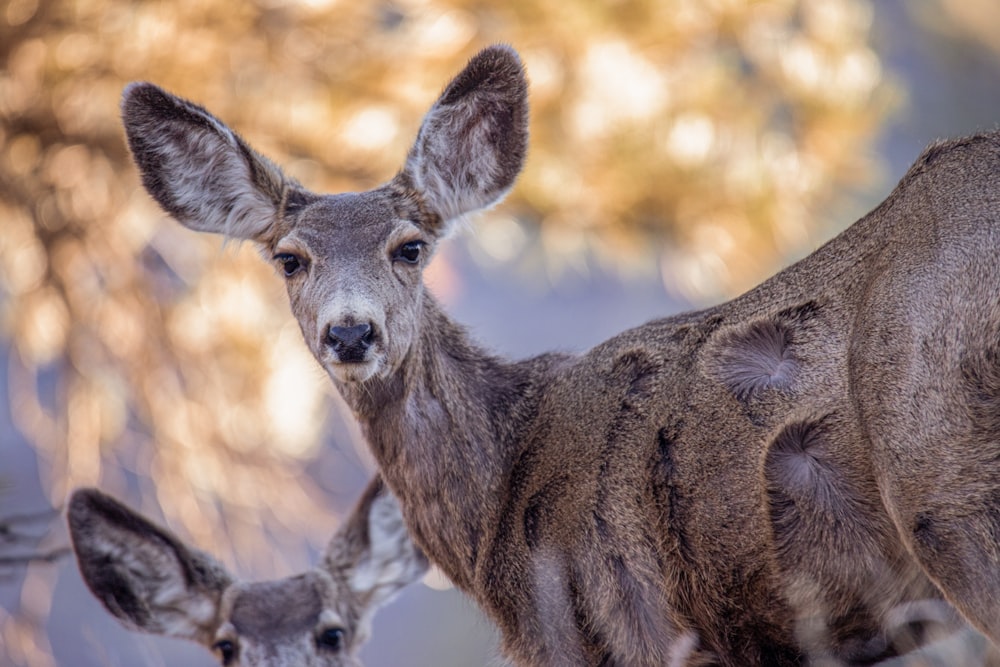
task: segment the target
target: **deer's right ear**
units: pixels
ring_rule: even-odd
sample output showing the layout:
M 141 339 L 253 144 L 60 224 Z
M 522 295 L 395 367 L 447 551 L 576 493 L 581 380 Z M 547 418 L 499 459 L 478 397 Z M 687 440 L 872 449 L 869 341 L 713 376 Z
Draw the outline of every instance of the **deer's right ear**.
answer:
M 360 601 L 362 625 L 367 625 L 377 608 L 389 601 L 400 589 L 422 577 L 428 570 L 429 564 L 424 554 L 412 541 L 406 528 L 398 502 L 380 478 L 376 477 L 369 485 L 353 512 L 329 544 L 325 560 L 327 570 L 340 575 Z
M 144 187 L 164 209 L 184 225 L 194 230 L 224 234 L 232 238 L 262 240 L 278 216 L 290 184 L 278 167 L 256 152 L 232 130 L 200 106 L 175 96 L 150 83 L 132 83 L 124 89 L 121 110 L 130 150 L 141 174 Z
M 223 592 L 232 582 L 231 575 L 212 557 L 187 547 L 169 532 L 158 527 L 112 498 L 94 489 L 81 489 L 74 493 L 69 504 L 68 520 L 74 552 L 83 578 L 94 595 L 128 628 L 161 635 L 195 640 L 207 645 L 213 640 L 215 623 Z

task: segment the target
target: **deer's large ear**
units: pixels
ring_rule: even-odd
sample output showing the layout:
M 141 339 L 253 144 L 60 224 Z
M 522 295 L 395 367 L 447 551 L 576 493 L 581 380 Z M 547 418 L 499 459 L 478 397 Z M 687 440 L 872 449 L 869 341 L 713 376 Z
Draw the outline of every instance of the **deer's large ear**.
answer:
M 429 208 L 441 218 L 442 228 L 438 232 L 445 232 L 449 222 L 466 214 L 492 205 L 502 199 L 512 186 L 524 163 L 528 140 L 528 114 L 527 83 L 520 59 L 511 47 L 496 45 L 485 49 L 472 58 L 464 70 L 451 81 L 425 118 L 401 174 L 423 197 Z
M 162 207 L 184 225 L 194 230 L 218 233 L 235 238 L 261 240 L 277 217 L 289 184 L 278 167 L 256 152 L 232 130 L 200 106 L 170 94 L 151 83 L 132 83 L 124 90 L 121 111 L 129 146 L 147 190 Z
M 353 512 L 329 544 L 324 564 L 330 572 L 343 578 L 360 603 L 363 622 L 369 620 L 377 608 L 386 602 L 403 587 L 422 577 L 428 570 L 428 561 L 420 549 L 410 539 L 397 500 L 385 486 L 380 477 L 376 477 L 370 484 Z
M 73 494 L 68 508 L 68 520 L 73 547 L 82 576 L 93 594 L 128 628 L 155 634 L 190 639 L 210 645 L 223 591 L 231 584 L 232 578 L 225 569 L 210 556 L 187 547 L 169 532 L 158 527 L 112 498 L 94 489 L 80 489 Z

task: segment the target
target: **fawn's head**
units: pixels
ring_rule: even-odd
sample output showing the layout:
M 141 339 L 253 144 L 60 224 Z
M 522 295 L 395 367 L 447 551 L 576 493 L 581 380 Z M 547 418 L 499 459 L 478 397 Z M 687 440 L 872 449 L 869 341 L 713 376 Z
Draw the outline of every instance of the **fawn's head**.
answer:
M 212 557 L 189 547 L 173 535 L 96 489 L 77 490 L 70 501 L 68 519 L 76 558 L 85 582 L 106 608 L 130 629 L 195 641 L 215 652 L 223 666 L 264 666 L 345 667 L 358 664 L 356 654 L 368 637 L 373 612 L 403 586 L 420 577 L 428 569 L 426 559 L 410 542 L 396 502 L 390 495 L 370 488 L 350 519 L 333 538 L 321 565 L 307 572 L 284 579 L 264 582 L 240 582 Z
M 389 183 L 368 192 L 318 195 L 305 190 L 204 109 L 144 82 L 127 87 L 121 106 L 129 144 L 147 189 L 164 209 L 189 228 L 256 241 L 286 279 L 291 305 L 309 348 L 334 379 L 344 383 L 359 382 L 397 370 L 416 340 L 419 307 L 424 294 L 421 273 L 437 243 L 463 215 L 497 203 L 510 189 L 523 164 L 527 145 L 527 86 L 520 60 L 511 48 L 496 45 L 479 52 L 451 82 L 427 114 L 401 171 Z

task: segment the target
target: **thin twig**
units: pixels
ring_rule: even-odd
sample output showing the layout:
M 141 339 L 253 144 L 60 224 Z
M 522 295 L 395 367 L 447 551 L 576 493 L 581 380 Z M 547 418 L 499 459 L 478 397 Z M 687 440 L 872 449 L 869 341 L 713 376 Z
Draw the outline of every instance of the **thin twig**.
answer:
M 36 512 L 8 516 L 0 519 L 0 543 L 12 545 L 41 540 L 44 534 L 40 535 L 26 531 L 23 527 L 50 522 L 62 512 L 59 508 L 53 508 Z
M 33 562 L 43 562 L 52 563 L 57 561 L 68 555 L 72 550 L 68 547 L 60 547 L 45 552 L 8 556 L 4 556 L 0 555 L 0 568 L 5 567 L 21 567 L 26 566 Z

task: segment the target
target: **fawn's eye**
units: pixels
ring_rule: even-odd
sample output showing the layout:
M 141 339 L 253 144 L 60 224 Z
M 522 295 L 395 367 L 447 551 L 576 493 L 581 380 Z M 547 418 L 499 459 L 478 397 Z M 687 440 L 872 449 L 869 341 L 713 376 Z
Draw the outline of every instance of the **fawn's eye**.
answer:
M 394 254 L 395 259 L 411 264 L 415 264 L 419 261 L 422 250 L 426 244 L 422 241 L 410 241 L 398 247 Z
M 320 648 L 335 651 L 341 651 L 344 647 L 345 631 L 341 628 L 335 627 L 323 630 L 317 637 L 317 643 Z
M 236 654 L 236 647 L 233 641 L 229 640 L 222 640 L 214 644 L 213 648 L 219 655 L 222 665 L 225 666 L 232 664 Z
M 304 261 L 294 254 L 288 253 L 279 253 L 274 256 L 274 260 L 280 264 L 285 277 L 292 277 L 304 268 Z

